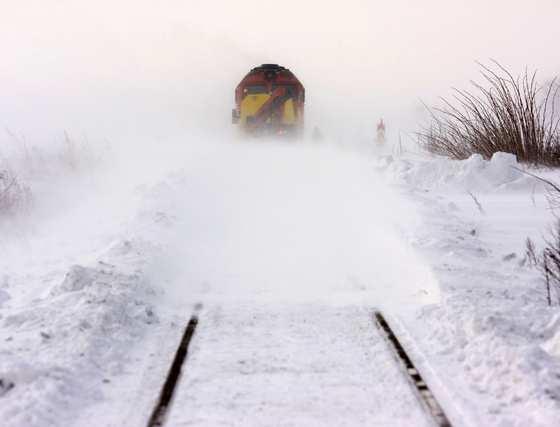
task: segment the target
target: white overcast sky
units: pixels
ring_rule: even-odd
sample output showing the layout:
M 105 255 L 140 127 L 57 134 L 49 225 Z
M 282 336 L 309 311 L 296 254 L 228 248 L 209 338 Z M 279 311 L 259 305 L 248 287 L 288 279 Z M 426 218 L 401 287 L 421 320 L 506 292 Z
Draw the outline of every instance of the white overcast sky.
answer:
M 385 0 L 303 1 L 151 0 L 0 0 L 0 125 L 30 136 L 38 142 L 65 129 L 110 138 L 135 135 L 137 131 L 156 136 L 193 127 L 228 129 L 234 87 L 250 67 L 266 62 L 277 62 L 292 69 L 308 89 L 308 122 L 323 123 L 343 122 L 348 126 L 370 126 L 382 114 L 395 123 L 411 116 L 421 99 L 431 102 L 438 95 L 447 94 L 450 86 L 464 87 L 477 74 L 476 60 L 496 59 L 517 73 L 527 66 L 538 71 L 543 80 L 560 73 L 560 0 Z

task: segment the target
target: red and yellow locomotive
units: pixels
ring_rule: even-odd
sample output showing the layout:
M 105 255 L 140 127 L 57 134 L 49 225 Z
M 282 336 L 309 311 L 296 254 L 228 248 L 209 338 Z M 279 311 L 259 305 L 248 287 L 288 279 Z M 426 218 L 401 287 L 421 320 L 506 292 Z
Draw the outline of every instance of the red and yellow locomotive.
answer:
M 249 134 L 256 135 L 280 135 L 297 136 L 301 134 L 303 130 L 305 93 L 304 87 L 291 71 L 276 64 L 264 64 L 251 70 L 238 85 L 235 91 L 235 99 L 236 107 L 232 112 L 232 121 L 240 126 L 242 130 Z

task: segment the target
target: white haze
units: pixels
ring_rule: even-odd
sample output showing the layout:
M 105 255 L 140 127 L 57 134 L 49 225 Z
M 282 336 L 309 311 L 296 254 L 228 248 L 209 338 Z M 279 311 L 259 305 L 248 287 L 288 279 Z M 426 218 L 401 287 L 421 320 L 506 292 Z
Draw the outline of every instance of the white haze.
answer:
M 0 72 L 0 125 L 24 136 L 35 145 L 58 139 L 65 129 L 77 138 L 106 139 L 115 145 L 125 140 L 175 139 L 193 131 L 226 135 L 232 130 L 229 122 L 234 87 L 250 67 L 266 62 L 276 62 L 291 68 L 307 87 L 307 125 L 319 125 L 340 138 L 368 137 L 380 115 L 386 118 L 391 136 L 396 129 L 411 130 L 419 118 L 419 98 L 431 103 L 438 95 L 447 94 L 450 86 L 463 86 L 478 73 L 474 61 L 496 58 L 517 73 L 526 66 L 539 69 L 544 80 L 560 71 L 560 58 L 553 54 L 558 48 L 560 4 L 557 0 L 518 1 L 496 0 L 359 1 L 331 2 L 285 0 L 281 7 L 255 0 L 226 1 L 132 0 L 111 1 L 55 0 L 0 1 L 0 49 L 2 53 Z M 1 141 L 11 139 L 3 134 Z
M 88 188 L 69 179 L 58 185 L 56 195 L 48 192 L 48 184 L 35 185 L 37 216 L 29 221 L 42 237 L 2 258 L 24 267 L 30 252 L 42 266 L 58 255 L 79 263 L 79 247 L 91 252 L 97 242 L 111 240 L 97 235 L 96 226 L 109 236 L 118 236 L 128 216 L 133 218 L 140 192 L 132 192 L 140 184 L 154 184 L 175 170 L 184 169 L 185 185 L 170 187 L 179 228 L 169 244 L 167 257 L 155 266 L 154 279 L 167 272 L 177 288 L 190 291 L 208 282 L 209 289 L 233 295 L 257 291 L 275 296 L 348 295 L 368 302 L 396 304 L 422 300 L 437 301 L 437 284 L 428 268 L 410 249 L 400 229 L 419 226 L 411 208 L 384 186 L 366 159 L 328 148 L 309 148 L 306 144 L 284 147 L 274 144 L 235 144 L 230 119 L 234 87 L 251 67 L 266 62 L 277 62 L 292 69 L 307 89 L 306 121 L 309 128 L 318 124 L 330 138 L 358 142 L 372 137 L 375 122 L 383 115 L 393 140 L 398 130 L 411 131 L 419 118 L 419 97 L 430 102 L 453 85 L 461 86 L 478 73 L 474 61 L 494 57 L 518 72 L 526 65 L 540 69 L 544 78 L 560 71 L 560 57 L 553 55 L 558 42 L 557 18 L 560 11 L 556 0 L 517 4 L 511 1 L 403 1 L 381 2 L 349 0 L 341 3 L 283 1 L 281 10 L 274 3 L 258 1 L 123 1 L 23 0 L 16 3 L 0 0 L 0 125 L 34 145 L 59 144 L 65 130 L 76 140 L 100 141 L 111 146 L 117 162 Z M 0 156 L 20 143 L 6 132 L 0 136 Z M 49 219 L 39 218 L 41 206 L 48 207 Z M 63 206 L 59 219 L 51 218 Z
M 430 270 L 407 242 L 406 235 L 422 224 L 411 206 L 393 193 L 373 170 L 369 158 L 337 148 L 304 143 L 298 146 L 275 143 L 228 145 L 206 141 L 204 145 L 192 144 L 193 150 L 182 150 L 184 172 L 165 182 L 154 194 L 165 194 L 173 224 L 164 255 L 153 263 L 153 280 L 170 284 L 175 299 L 179 296 L 207 301 L 217 298 L 302 301 L 322 300 L 329 303 L 353 303 L 403 308 L 440 300 L 438 284 Z

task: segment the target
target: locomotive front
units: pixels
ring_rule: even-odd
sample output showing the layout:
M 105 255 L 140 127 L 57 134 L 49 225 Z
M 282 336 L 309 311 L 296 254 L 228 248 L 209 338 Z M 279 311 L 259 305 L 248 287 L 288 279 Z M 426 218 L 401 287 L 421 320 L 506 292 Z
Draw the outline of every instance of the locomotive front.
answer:
M 305 92 L 304 87 L 290 70 L 276 64 L 265 64 L 252 69 L 238 85 L 235 92 L 235 99 L 236 107 L 232 112 L 232 120 L 234 124 L 238 124 L 243 131 L 251 135 L 275 135 L 298 136 L 302 133 L 303 127 Z

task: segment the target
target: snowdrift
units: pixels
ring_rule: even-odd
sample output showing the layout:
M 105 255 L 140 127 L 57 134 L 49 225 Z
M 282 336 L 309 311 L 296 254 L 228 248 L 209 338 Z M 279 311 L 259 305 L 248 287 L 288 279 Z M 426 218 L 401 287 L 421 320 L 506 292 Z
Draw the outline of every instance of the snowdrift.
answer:
M 385 156 L 379 159 L 378 164 L 379 169 L 386 171 L 392 181 L 405 186 L 433 190 L 453 192 L 459 190 L 477 192 L 489 192 L 530 191 L 543 192 L 545 187 L 543 183 L 522 172 L 528 168 L 518 163 L 514 155 L 507 153 L 498 152 L 489 160 L 484 160 L 482 156 L 476 154 L 467 159 L 462 161 L 439 157 L 428 158 L 424 157 L 408 157 L 395 158 L 391 156 Z M 544 169 L 535 173 L 544 177 L 554 176 L 554 172 Z

